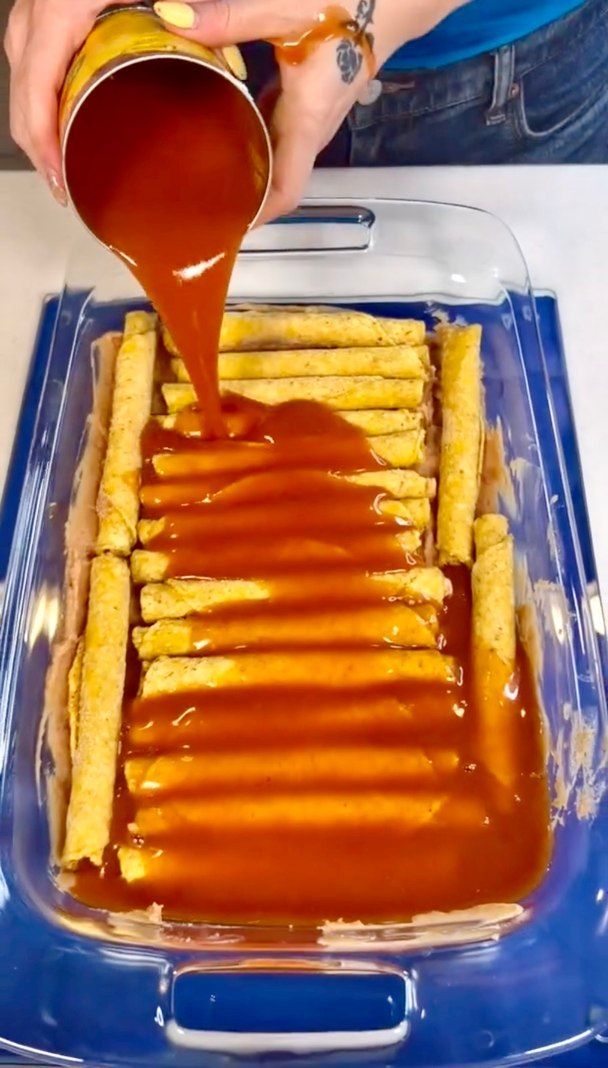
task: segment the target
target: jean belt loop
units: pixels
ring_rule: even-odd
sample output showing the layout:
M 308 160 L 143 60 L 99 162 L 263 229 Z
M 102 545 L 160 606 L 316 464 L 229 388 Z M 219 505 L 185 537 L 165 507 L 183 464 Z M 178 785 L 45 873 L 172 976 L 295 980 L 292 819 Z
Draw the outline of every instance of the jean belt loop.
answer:
M 507 117 L 506 108 L 512 92 L 515 68 L 515 46 L 511 44 L 502 47 L 493 53 L 494 63 L 494 79 L 492 101 L 485 114 L 485 121 L 487 125 L 496 125 L 505 121 Z

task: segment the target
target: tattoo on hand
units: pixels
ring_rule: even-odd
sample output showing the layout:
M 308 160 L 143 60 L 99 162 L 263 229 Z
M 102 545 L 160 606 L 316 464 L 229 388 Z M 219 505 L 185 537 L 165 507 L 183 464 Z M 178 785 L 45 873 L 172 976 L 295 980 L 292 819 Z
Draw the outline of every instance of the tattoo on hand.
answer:
M 361 67 L 363 60 L 362 52 L 352 40 L 344 38 L 338 42 L 336 53 L 337 63 L 340 73 L 342 81 L 346 84 L 351 84 L 355 79 Z
M 336 53 L 336 59 L 342 81 L 346 84 L 352 84 L 362 67 L 364 55 L 373 56 L 374 38 L 369 28 L 373 21 L 376 0 L 359 0 L 355 17 L 348 25 L 349 36 L 341 39 L 338 43 Z

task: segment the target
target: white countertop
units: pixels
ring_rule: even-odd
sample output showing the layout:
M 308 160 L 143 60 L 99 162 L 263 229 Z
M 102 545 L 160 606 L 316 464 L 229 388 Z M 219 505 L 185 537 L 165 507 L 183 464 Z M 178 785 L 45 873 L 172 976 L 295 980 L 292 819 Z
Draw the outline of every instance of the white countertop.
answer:
M 608 607 L 608 498 L 606 476 L 608 457 L 608 350 L 603 329 L 604 301 L 608 301 L 608 167 L 410 168 L 317 172 L 310 191 L 317 196 L 397 196 L 464 203 L 492 211 L 511 227 L 521 246 L 535 287 L 555 291 L 558 296 L 576 424 L 603 603 Z M 0 172 L 0 342 L 3 358 L 0 364 L 0 488 L 4 482 L 39 315 L 41 298 L 62 288 L 69 249 L 82 228 L 68 212 L 58 207 L 34 174 Z

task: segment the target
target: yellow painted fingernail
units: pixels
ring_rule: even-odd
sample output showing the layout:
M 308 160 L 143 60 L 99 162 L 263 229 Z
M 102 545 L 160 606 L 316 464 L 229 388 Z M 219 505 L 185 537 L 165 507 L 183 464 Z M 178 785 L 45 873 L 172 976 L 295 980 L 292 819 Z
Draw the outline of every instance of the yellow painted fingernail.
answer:
M 246 80 L 247 76 L 247 69 L 240 50 L 236 45 L 227 46 L 222 49 L 222 54 L 225 61 L 233 75 L 240 80 Z
M 190 29 L 194 27 L 196 20 L 196 13 L 189 4 L 180 2 L 174 2 L 174 0 L 159 0 L 154 5 L 154 11 L 163 21 L 181 29 Z

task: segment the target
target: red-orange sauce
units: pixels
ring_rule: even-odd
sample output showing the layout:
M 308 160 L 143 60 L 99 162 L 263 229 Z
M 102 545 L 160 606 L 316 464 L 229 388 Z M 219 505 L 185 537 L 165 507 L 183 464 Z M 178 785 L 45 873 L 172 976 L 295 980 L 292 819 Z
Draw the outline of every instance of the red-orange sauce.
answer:
M 274 46 L 277 59 L 290 65 L 298 65 L 305 61 L 320 45 L 332 40 L 344 40 L 351 43 L 360 50 L 367 66 L 370 78 L 375 72 L 375 64 L 372 37 L 343 6 L 331 4 L 319 13 L 313 24 L 304 29 L 294 37 L 270 41 Z
M 85 106 L 69 142 L 68 163 L 74 193 L 87 224 L 127 260 L 162 313 L 187 363 L 201 407 L 180 414 L 172 431 L 151 422 L 143 438 L 142 516 L 166 521 L 145 548 L 166 558 L 166 576 L 263 581 L 264 599 L 221 606 L 191 620 L 191 654 L 264 655 L 280 654 L 281 675 L 270 684 L 237 683 L 159 697 L 129 696 L 126 704 L 111 844 L 101 873 L 85 865 L 75 876 L 75 894 L 87 903 L 121 909 L 161 904 L 169 917 L 229 922 L 395 921 L 419 912 L 518 899 L 536 885 L 547 862 L 550 842 L 540 723 L 527 664 L 521 654 L 506 705 L 512 711 L 508 732 L 516 770 L 510 788 L 500 788 L 483 761 L 470 667 L 470 575 L 460 568 L 449 574 L 455 590 L 443 607 L 412 603 L 407 613 L 374 574 L 402 574 L 425 561 L 425 541 L 405 545 L 401 535 L 416 535 L 406 522 L 382 512 L 383 493 L 343 477 L 383 468 L 362 433 L 318 404 L 297 402 L 270 408 L 218 394 L 216 355 L 222 311 L 232 263 L 247 224 L 256 211 L 264 178 L 255 123 L 240 96 L 213 76 L 205 84 L 205 106 L 200 108 L 200 70 L 172 61 L 129 68 L 97 89 Z M 376 652 L 399 658 L 401 627 L 425 634 L 424 640 L 456 660 L 455 682 L 397 681 L 384 660 L 355 685 L 339 664 L 377 665 Z M 122 845 L 142 852 L 147 874 L 129 884 L 121 878 L 117 853 Z M 184 276 L 184 268 L 221 255 L 212 269 Z
M 370 576 L 375 571 L 404 570 L 423 561 L 422 552 L 406 554 L 395 539 L 410 527 L 380 510 L 384 495 L 376 489 L 349 483 L 334 473 L 332 444 L 342 458 L 339 469 L 354 472 L 381 466 L 361 434 L 319 405 L 292 403 L 273 409 L 250 409 L 244 438 L 248 444 L 267 443 L 266 463 L 253 474 L 226 466 L 225 449 L 243 447 L 238 435 L 219 444 L 150 425 L 144 439 L 144 517 L 165 516 L 164 526 L 145 547 L 169 557 L 168 575 L 264 579 L 271 593 L 266 601 L 226 605 L 189 620 L 193 655 L 283 654 L 283 675 L 274 686 L 238 685 L 130 701 L 126 708 L 121 760 L 122 773 L 143 760 L 142 782 L 131 794 L 123 778 L 104 879 L 89 870 L 78 873 L 77 893 L 87 901 L 122 908 L 162 902 L 169 916 L 199 920 L 318 923 L 326 919 L 385 921 L 406 918 L 418 912 L 518 899 L 535 885 L 548 860 L 547 796 L 540 724 L 527 662 L 521 655 L 508 704 L 513 713 L 505 742 L 515 754 L 516 772 L 510 789 L 499 788 L 482 759 L 484 748 L 472 687 L 470 577 L 466 568 L 449 572 L 455 591 L 443 607 L 411 604 L 421 628 L 430 627 L 442 652 L 455 657 L 462 671 L 455 683 L 396 682 L 381 674 L 354 688 L 346 679 L 336 688 L 316 673 L 307 685 L 289 680 L 295 664 L 324 651 L 328 661 L 345 650 L 355 661 L 375 649 L 399 653 L 398 636 L 376 619 L 391 621 L 398 606 Z M 199 451 L 201 457 L 223 449 L 223 472 L 165 480 L 156 473 L 151 458 Z M 144 850 L 149 876 L 128 886 L 119 878 L 115 852 L 123 844 Z M 172 487 L 185 491 L 180 503 L 158 507 L 149 496 Z M 190 431 L 198 415 L 191 411 L 179 426 Z M 373 544 L 361 556 L 361 537 Z M 277 463 L 272 448 L 290 463 Z

